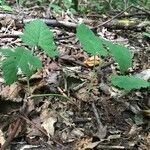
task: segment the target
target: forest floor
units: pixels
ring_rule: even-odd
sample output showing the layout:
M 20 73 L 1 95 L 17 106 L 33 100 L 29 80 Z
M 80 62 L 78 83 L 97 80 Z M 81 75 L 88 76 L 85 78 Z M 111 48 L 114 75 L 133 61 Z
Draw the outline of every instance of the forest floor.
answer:
M 129 69 L 128 74 L 136 74 L 144 76 L 150 76 L 150 38 L 143 36 L 144 32 L 150 33 L 150 11 L 143 11 L 136 8 L 129 9 L 124 13 L 120 14 L 116 12 L 105 15 L 93 13 L 84 16 L 65 13 L 59 15 L 52 12 L 46 7 L 37 6 L 29 8 L 13 6 L 14 11 L 9 13 L 0 11 L 0 48 L 6 47 L 13 48 L 16 46 L 25 46 L 19 38 L 23 31 L 24 23 L 30 19 L 39 18 L 43 19 L 50 28 L 54 35 L 55 42 L 61 55 L 55 58 L 49 57 L 38 49 L 35 52 L 43 62 L 43 68 L 32 76 L 30 80 L 30 89 L 32 94 L 41 94 L 39 97 L 29 97 L 26 93 L 27 87 L 26 78 L 22 77 L 16 82 L 8 86 L 4 82 L 1 71 L 0 82 L 0 145 L 2 150 L 6 149 L 17 150 L 25 149 L 46 150 L 78 150 L 99 149 L 106 150 L 111 149 L 150 150 L 150 124 L 149 120 L 150 114 L 150 89 L 147 88 L 138 90 L 133 90 L 127 93 L 119 90 L 112 86 L 109 82 L 109 78 L 112 73 L 119 74 L 118 66 L 110 57 L 102 58 L 98 58 L 99 65 L 95 67 L 97 75 L 93 75 L 93 57 L 84 52 L 75 35 L 75 25 L 80 24 L 81 20 L 91 28 L 98 27 L 93 31 L 96 35 L 104 37 L 112 41 L 129 47 L 133 54 L 133 67 Z M 51 93 L 51 96 L 43 96 L 41 95 Z M 23 115 L 22 109 L 26 110 Z M 140 73 L 144 71 L 144 75 Z

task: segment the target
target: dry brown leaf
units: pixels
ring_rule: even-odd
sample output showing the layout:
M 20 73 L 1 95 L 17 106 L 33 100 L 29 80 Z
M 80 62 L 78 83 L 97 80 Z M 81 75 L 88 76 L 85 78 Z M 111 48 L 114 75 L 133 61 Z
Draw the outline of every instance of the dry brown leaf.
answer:
M 30 81 L 32 78 L 32 80 L 36 79 L 40 79 L 38 80 L 42 79 L 42 71 L 39 71 L 37 72 L 30 77 Z
M 86 149 L 84 148 L 86 147 L 90 144 L 92 143 L 92 138 L 83 138 L 79 140 L 78 140 L 76 144 L 75 149 L 80 150 Z
M 144 70 L 141 72 L 135 75 L 137 77 L 147 81 L 150 79 L 150 69 L 145 69 L 147 70 Z
M 149 148 L 150 146 L 150 132 L 149 132 L 146 138 L 146 143 L 147 141 Z
M 43 80 L 42 79 L 39 83 L 34 85 L 35 86 L 30 87 L 31 92 L 32 94 L 36 92 L 35 91 L 41 90 L 45 85 L 46 87 L 46 82 Z
M 5 142 L 5 140 L 3 132 L 0 130 L 0 145 L 3 145 Z
M 90 67 L 96 66 L 100 64 L 101 62 L 102 64 L 102 59 L 100 57 L 96 56 L 95 57 L 93 56 L 84 61 L 84 64 L 89 66 Z
M 15 133 L 15 136 L 13 137 L 16 137 L 22 134 L 22 133 L 25 129 L 25 125 L 26 125 L 24 121 L 25 120 L 20 120 L 22 121 L 16 120 L 9 125 L 7 135 L 10 136 L 14 130 L 15 126 L 16 128 L 16 123 L 19 121 L 19 127 L 17 129 Z
M 41 117 L 42 122 L 41 126 L 46 130 L 47 134 L 49 137 L 54 135 L 55 129 L 54 125 L 57 121 L 57 117 L 56 113 L 49 110 L 47 109 L 49 108 L 45 108 L 45 109 L 41 114 L 40 119 Z
M 57 118 L 53 117 L 48 117 L 50 118 L 46 118 L 44 122 L 43 122 L 41 126 L 47 131 L 48 137 L 49 135 L 53 136 L 54 134 L 55 128 L 54 130 L 54 125 L 57 121 Z
M 6 98 L 13 99 L 18 97 L 19 95 L 19 93 L 22 88 L 20 84 L 14 83 L 9 86 L 6 86 L 0 93 L 1 96 Z

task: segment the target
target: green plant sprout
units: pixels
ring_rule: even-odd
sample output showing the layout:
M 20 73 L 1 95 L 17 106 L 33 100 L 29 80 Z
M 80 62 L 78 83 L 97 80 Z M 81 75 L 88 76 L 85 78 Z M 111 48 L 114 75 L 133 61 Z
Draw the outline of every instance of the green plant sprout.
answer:
M 3 75 L 3 77 L 7 85 L 8 84 L 9 85 L 17 81 L 18 77 L 18 71 L 21 70 L 22 74 L 23 74 L 27 77 L 28 93 L 30 97 L 35 98 L 33 97 L 53 96 L 62 97 L 66 99 L 71 100 L 66 96 L 64 96 L 60 94 L 52 94 L 54 93 L 46 94 L 42 94 L 32 95 L 30 92 L 30 85 L 29 80 L 32 74 L 36 71 L 42 67 L 42 63 L 40 59 L 36 56 L 29 50 L 27 48 L 19 47 L 14 48 L 16 49 L 11 49 L 9 48 L 5 49 L 0 49 L 0 53 L 3 55 L 4 59 L 3 59 L 1 64 Z M 48 56 L 53 57 L 57 56 L 59 54 L 54 43 L 53 37 L 53 33 L 50 31 L 48 27 L 43 21 L 39 20 L 35 20 L 28 23 L 26 24 L 24 29 L 23 34 L 21 37 L 23 42 L 25 43 L 32 48 L 32 47 L 36 46 L 42 49 Z
M 81 24 L 77 27 L 77 31 L 76 35 L 81 43 L 82 47 L 83 45 L 83 50 L 84 50 L 88 53 L 95 56 L 96 55 L 98 54 L 102 56 L 107 56 L 108 54 L 113 56 L 115 60 L 118 64 L 121 72 L 123 75 L 131 66 L 132 68 L 132 54 L 128 48 L 122 45 L 114 44 L 110 41 L 108 41 L 100 37 L 95 36 L 93 32 L 87 26 L 83 24 Z M 150 86 L 150 82 L 148 82 L 146 81 L 133 76 L 112 76 L 111 81 L 111 83 L 115 86 L 116 86 L 125 90 L 139 89 L 143 87 L 144 88 L 148 87 Z
M 7 4 L 5 0 L 0 0 L 0 9 L 1 9 L 5 11 L 12 11 L 12 8 Z
M 17 73 L 20 68 L 22 72 L 25 75 L 30 78 L 30 77 L 36 70 L 41 68 L 42 66 L 42 64 L 39 58 L 38 57 L 33 55 L 31 51 L 25 48 L 21 47 L 18 47 L 13 50 L 11 49 L 0 49 L 0 51 L 4 57 L 4 59 L 2 62 L 2 66 L 3 76 L 6 82 L 6 84 L 11 84 L 17 80 Z M 53 33 L 52 33 L 44 22 L 40 20 L 35 20 L 31 22 L 26 24 L 22 35 L 21 36 L 22 41 L 30 47 L 32 47 L 31 48 L 36 46 L 42 49 L 48 56 L 53 57 L 54 57 L 58 55 L 58 51 L 54 50 L 56 49 L 53 38 Z
M 62 2 L 63 6 L 59 6 L 61 5 L 55 2 L 51 2 L 49 5 L 49 6 L 52 10 L 53 11 L 58 14 L 60 14 L 61 13 L 69 10 L 72 14 L 75 14 L 78 9 L 78 0 L 62 0 Z
M 0 52 L 3 56 L 4 57 L 1 63 L 1 65 L 4 81 L 9 85 L 17 81 L 18 77 L 18 71 L 21 70 L 22 74 L 23 74 L 27 77 L 28 91 L 29 95 L 32 97 L 36 97 L 36 95 L 31 95 L 30 90 L 29 80 L 32 74 L 36 71 L 42 67 L 42 63 L 40 59 L 32 53 L 29 49 L 21 47 L 17 47 L 14 49 L 7 48 L 3 49 L 0 49 Z M 86 25 L 82 24 L 77 27 L 77 31 L 76 35 L 83 46 L 83 49 L 88 53 L 95 56 L 98 54 L 98 55 L 103 56 L 112 55 L 117 63 L 118 63 L 121 73 L 124 74 L 128 69 L 128 68 L 132 67 L 132 55 L 129 49 L 126 47 L 122 45 L 114 44 L 110 41 L 108 41 L 100 37 L 95 36 L 93 32 L 86 26 Z M 54 57 L 59 55 L 59 54 L 54 43 L 53 34 L 49 29 L 47 25 L 42 21 L 40 20 L 35 20 L 28 23 L 26 24 L 24 29 L 23 34 L 21 37 L 22 41 L 26 44 L 31 48 L 35 47 L 35 46 L 41 49 L 50 57 Z M 123 76 L 118 76 L 114 75 L 116 76 L 112 76 L 111 81 L 113 85 L 123 89 L 126 90 L 145 88 L 150 86 L 150 82 L 143 80 L 133 76 L 129 76 L 121 75 Z M 44 96 L 60 96 L 65 97 L 60 94 L 55 94 L 49 93 L 51 94 L 47 94 Z M 42 97 L 45 94 L 41 94 Z M 41 95 L 37 95 L 38 97 Z M 68 96 L 67 99 L 69 99 Z

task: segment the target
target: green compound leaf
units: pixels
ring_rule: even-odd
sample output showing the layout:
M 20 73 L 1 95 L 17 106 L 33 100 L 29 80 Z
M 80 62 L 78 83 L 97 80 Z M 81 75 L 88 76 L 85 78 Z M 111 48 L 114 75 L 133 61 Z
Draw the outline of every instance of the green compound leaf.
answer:
M 128 48 L 122 45 L 113 44 L 113 45 L 109 43 L 108 45 L 110 52 L 113 56 L 115 60 L 119 65 L 120 69 L 120 70 L 123 74 L 128 68 L 132 66 L 132 54 Z
M 112 76 L 111 81 L 113 85 L 123 89 L 126 90 L 128 90 L 137 89 L 150 87 L 150 82 L 148 82 L 139 78 L 132 76 L 120 76 L 114 75 L 116 76 Z
M 21 69 L 22 73 L 29 77 L 33 74 L 34 71 L 41 68 L 42 66 L 42 64 L 38 57 L 32 55 L 32 53 L 28 50 L 23 48 L 17 47 L 14 51 L 10 49 L 1 49 L 0 52 L 6 58 L 2 61 L 2 65 L 3 77 L 5 80 L 7 84 L 11 84 L 17 80 L 17 75 L 18 69 Z
M 35 21 L 31 21 L 31 22 L 26 24 L 25 27 L 24 32 L 23 30 L 23 35 L 21 37 L 23 42 L 29 45 L 30 46 L 38 46 L 42 49 L 51 57 L 57 56 L 58 55 L 58 51 L 56 51 L 56 47 L 54 43 L 53 34 L 49 29 L 47 25 L 41 20 L 33 20 Z
M 76 35 L 81 43 L 83 47 L 83 48 L 86 52 L 91 54 L 94 55 L 98 55 L 98 54 L 102 56 L 106 56 L 108 52 L 107 51 L 103 46 L 103 44 L 101 40 L 96 36 L 95 35 L 86 25 L 82 24 L 81 24 L 77 27 L 77 31 Z

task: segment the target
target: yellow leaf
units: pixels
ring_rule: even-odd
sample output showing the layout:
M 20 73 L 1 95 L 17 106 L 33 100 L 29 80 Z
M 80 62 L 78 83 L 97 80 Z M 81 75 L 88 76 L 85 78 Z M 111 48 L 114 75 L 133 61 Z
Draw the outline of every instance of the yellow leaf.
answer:
M 102 63 L 102 59 L 100 57 L 96 56 L 95 55 L 95 59 L 94 61 L 94 56 L 91 57 L 84 61 L 84 64 L 88 65 L 90 67 L 100 65 L 98 64 Z
M 122 19 L 123 20 L 118 20 L 118 23 L 122 24 L 127 26 L 135 23 L 135 21 L 134 20 Z

